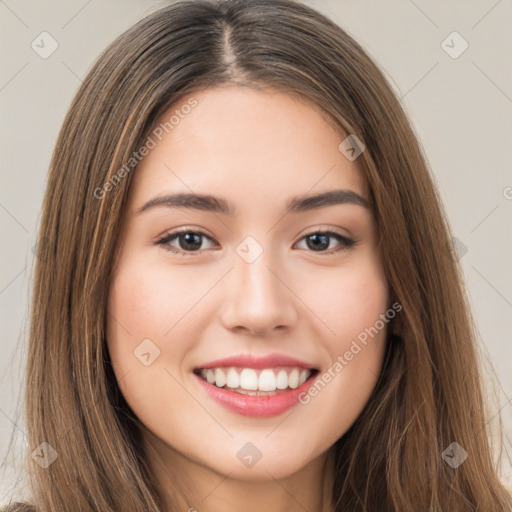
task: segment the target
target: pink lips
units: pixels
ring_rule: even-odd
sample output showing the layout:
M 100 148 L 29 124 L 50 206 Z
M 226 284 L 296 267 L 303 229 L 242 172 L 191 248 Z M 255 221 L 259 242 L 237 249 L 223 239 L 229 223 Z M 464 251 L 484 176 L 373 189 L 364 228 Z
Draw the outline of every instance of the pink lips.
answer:
M 200 377 L 195 375 L 202 387 L 211 398 L 231 411 L 242 415 L 256 417 L 269 417 L 281 414 L 298 403 L 298 399 L 300 394 L 307 391 L 314 381 L 314 379 L 309 379 L 296 389 L 283 391 L 275 395 L 269 396 L 256 396 L 246 395 L 226 390 L 209 383 Z
M 255 417 L 272 417 L 283 413 L 298 403 L 299 396 L 311 386 L 315 379 L 311 377 L 296 389 L 289 389 L 270 396 L 259 396 L 242 394 L 221 388 L 209 383 L 198 375 L 194 374 L 201 386 L 209 397 L 232 412 L 246 416 Z M 214 361 L 198 366 L 195 370 L 219 367 L 232 367 L 261 369 L 282 366 L 294 366 L 312 370 L 316 367 L 303 361 L 281 354 L 272 354 L 262 357 L 258 357 L 251 355 L 241 355 Z
M 205 369 L 219 367 L 240 367 L 260 369 L 265 368 L 270 368 L 280 366 L 296 366 L 308 369 L 314 369 L 314 366 L 292 357 L 281 354 L 275 353 L 259 357 L 252 355 L 245 355 L 233 356 L 228 358 L 212 361 L 196 367 L 196 369 L 203 368 Z

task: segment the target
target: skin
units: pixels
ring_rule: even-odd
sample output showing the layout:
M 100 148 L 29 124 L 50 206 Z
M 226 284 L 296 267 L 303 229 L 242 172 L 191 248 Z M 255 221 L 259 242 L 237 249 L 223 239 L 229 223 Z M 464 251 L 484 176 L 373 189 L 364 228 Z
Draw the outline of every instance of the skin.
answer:
M 192 96 L 199 102 L 144 158 L 136 170 L 128 199 L 125 228 L 109 294 L 108 346 L 115 374 L 124 397 L 140 421 L 145 447 L 160 487 L 183 511 L 192 506 L 201 511 L 320 511 L 329 450 L 359 416 L 374 389 L 382 364 L 385 348 L 386 326 L 306 405 L 299 404 L 277 417 L 252 419 L 229 411 L 205 395 L 192 371 L 197 365 L 236 354 L 264 355 L 275 351 L 303 359 L 325 373 L 364 329 L 372 326 L 388 308 L 388 288 L 377 245 L 378 235 L 371 210 L 352 204 L 340 204 L 303 212 L 283 214 L 289 198 L 346 188 L 368 199 L 366 183 L 355 161 L 349 161 L 337 147 L 345 137 L 319 110 L 293 96 L 270 89 L 259 90 L 231 85 L 204 90 Z M 226 199 L 239 211 L 236 217 L 204 211 L 162 206 L 135 213 L 153 197 L 176 192 L 206 193 Z M 208 234 L 200 240 L 201 248 L 182 257 L 154 243 L 172 230 L 185 226 Z M 341 245 L 335 237 L 328 238 L 329 247 L 315 251 L 304 236 L 330 228 L 358 243 L 339 253 L 327 253 Z M 238 245 L 250 234 L 264 251 L 253 263 L 248 263 L 235 252 Z M 133 354 L 144 338 L 157 345 L 161 354 L 147 367 Z M 245 466 L 235 455 L 249 441 L 261 451 L 263 457 L 252 467 Z M 173 482 L 178 479 L 192 495 L 182 501 L 170 497 Z M 171 249 L 189 249 L 183 237 L 172 240 Z

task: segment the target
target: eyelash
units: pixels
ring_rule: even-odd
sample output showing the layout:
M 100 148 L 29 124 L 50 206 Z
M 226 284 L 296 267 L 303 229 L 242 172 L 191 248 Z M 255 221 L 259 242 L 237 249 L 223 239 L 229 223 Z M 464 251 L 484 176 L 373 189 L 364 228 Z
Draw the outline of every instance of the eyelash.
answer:
M 179 249 L 172 249 L 170 243 L 173 240 L 178 238 L 182 234 L 193 234 L 203 236 L 210 239 L 210 237 L 205 233 L 199 230 L 193 230 L 188 228 L 184 228 L 166 234 L 161 238 L 157 240 L 154 244 L 163 246 L 164 249 L 172 253 L 184 256 L 191 256 L 199 253 L 202 250 L 190 251 L 186 251 Z M 320 251 L 310 251 L 326 254 L 334 254 L 349 250 L 353 246 L 357 244 L 356 240 L 348 238 L 333 231 L 324 231 L 318 230 L 306 234 L 299 240 L 302 240 L 312 235 L 327 235 L 336 238 L 340 244 L 339 248 L 335 249 Z

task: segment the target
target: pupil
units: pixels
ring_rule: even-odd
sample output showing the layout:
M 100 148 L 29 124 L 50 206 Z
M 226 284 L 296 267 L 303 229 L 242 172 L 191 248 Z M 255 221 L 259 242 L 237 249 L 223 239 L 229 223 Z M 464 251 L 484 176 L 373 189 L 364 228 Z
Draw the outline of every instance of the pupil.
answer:
M 328 237 L 327 235 L 321 234 L 313 234 L 308 237 L 308 241 L 318 241 L 321 237 L 322 241 L 321 240 L 320 244 L 324 250 L 326 248 L 329 246 Z M 310 248 L 314 249 L 320 247 L 318 246 L 320 245 L 315 242 L 314 243 Z
M 187 246 L 188 245 L 187 249 L 197 249 L 201 247 L 200 235 L 187 233 L 188 234 L 182 235 L 183 237 L 186 241 L 185 245 Z M 195 238 L 195 243 L 194 241 L 190 241 L 191 238 Z

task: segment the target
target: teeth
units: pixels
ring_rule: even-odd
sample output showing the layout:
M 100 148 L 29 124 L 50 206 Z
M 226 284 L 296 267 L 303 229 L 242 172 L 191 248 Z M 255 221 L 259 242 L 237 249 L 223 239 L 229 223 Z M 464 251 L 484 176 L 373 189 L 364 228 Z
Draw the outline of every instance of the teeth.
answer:
M 221 369 L 217 368 L 215 371 L 215 385 L 219 387 L 223 387 L 226 383 L 226 378 L 225 374 Z
M 264 369 L 260 374 L 258 384 L 258 389 L 261 391 L 274 391 L 276 388 L 276 377 L 273 371 L 269 369 Z
M 226 385 L 231 388 L 238 388 L 240 385 L 240 377 L 238 373 L 234 368 L 230 368 L 227 374 Z
M 280 370 L 277 375 L 276 381 L 276 385 L 277 389 L 286 389 L 288 386 L 288 376 L 285 370 Z
M 214 371 L 210 370 L 207 371 L 203 370 L 202 375 L 207 378 L 206 379 L 208 383 L 213 384 L 215 383 L 215 375 Z M 203 374 L 206 373 L 206 375 Z
M 297 388 L 298 387 L 299 379 L 299 372 L 296 368 L 292 370 L 292 371 L 288 377 L 289 386 L 293 389 Z
M 210 383 L 222 388 L 226 387 L 244 394 L 253 395 L 258 395 L 260 391 L 272 394 L 277 390 L 294 389 L 301 385 L 308 379 L 311 374 L 310 370 L 295 367 L 287 370 L 282 368 L 256 370 L 251 368 L 243 368 L 243 369 L 231 367 L 232 368 L 221 368 L 203 369 L 200 373 L 202 377 Z
M 239 386 L 243 389 L 248 390 L 258 390 L 258 377 L 254 369 L 244 368 L 240 374 L 240 382 Z M 218 386 L 217 380 L 216 385 Z

